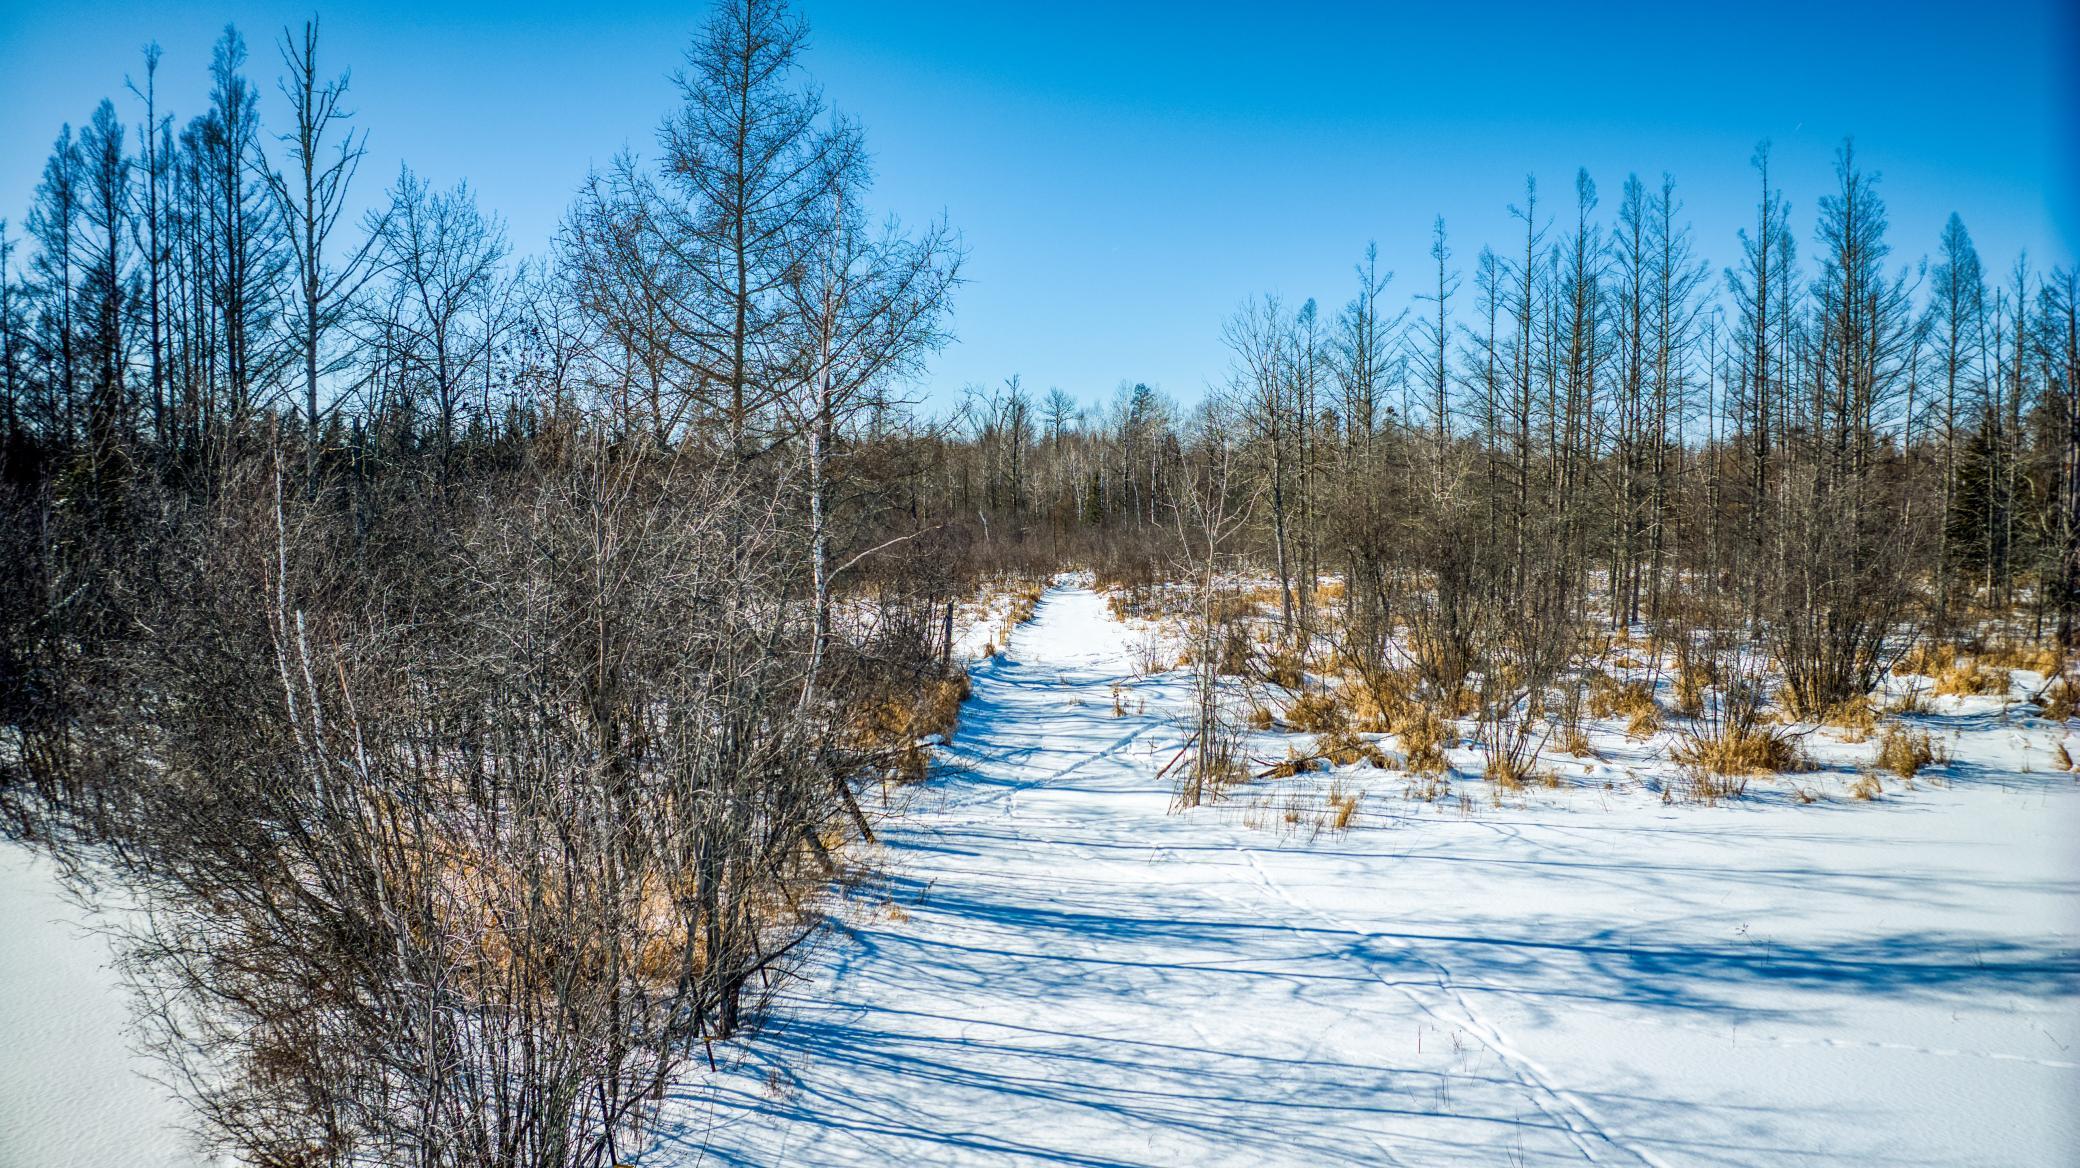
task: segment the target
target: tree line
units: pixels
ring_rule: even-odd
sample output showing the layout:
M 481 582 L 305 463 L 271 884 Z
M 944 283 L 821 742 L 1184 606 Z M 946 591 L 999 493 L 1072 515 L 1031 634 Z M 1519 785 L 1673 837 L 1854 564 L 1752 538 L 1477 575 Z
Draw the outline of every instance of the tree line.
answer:
M 1088 560 L 1124 557 L 1123 574 L 1174 574 L 1182 515 L 1203 515 L 1208 468 L 1223 468 L 1224 509 L 1245 512 L 1222 552 L 1276 579 L 1281 630 L 1297 646 L 1324 636 L 1317 581 L 1335 575 L 1359 657 L 1383 655 L 1392 629 L 1441 621 L 1441 640 L 1459 643 L 1481 609 L 1518 624 L 1534 609 L 1607 629 L 1652 630 L 1710 615 L 1776 655 L 1794 706 L 1817 711 L 1868 692 L 1907 634 L 1955 638 L 1992 619 L 2007 632 L 2071 647 L 2080 636 L 2080 350 L 2074 268 L 2035 269 L 2023 258 L 1999 281 L 1986 273 L 1961 218 L 1952 215 L 1927 259 L 1898 259 L 1877 181 L 1845 140 L 1804 237 L 1772 175 L 1767 143 L 1755 151 L 1756 217 L 1733 241 L 1733 262 L 1714 272 L 1687 222 L 1674 180 L 1626 178 L 1613 211 L 1585 171 L 1557 213 L 1532 179 L 1510 209 L 1521 234 L 1461 265 L 1440 217 L 1419 286 L 1399 305 L 1369 248 L 1341 311 L 1267 296 L 1245 302 L 1219 329 L 1231 359 L 1228 379 L 1189 408 L 1140 383 L 1089 409 L 1055 390 L 1042 402 L 1016 380 L 972 393 L 941 489 L 953 505 Z

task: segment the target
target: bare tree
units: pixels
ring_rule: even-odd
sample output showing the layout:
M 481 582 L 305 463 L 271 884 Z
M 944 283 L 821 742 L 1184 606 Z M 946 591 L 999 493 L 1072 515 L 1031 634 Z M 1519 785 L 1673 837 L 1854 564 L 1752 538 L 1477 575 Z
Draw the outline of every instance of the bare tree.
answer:
M 302 371 L 306 492 L 317 490 L 322 433 L 338 402 L 322 402 L 321 379 L 344 367 L 345 357 L 324 352 L 327 339 L 350 313 L 354 296 L 374 270 L 372 260 L 387 223 L 382 217 L 370 223 L 362 243 L 335 267 L 328 255 L 328 245 L 347 208 L 349 190 L 365 152 L 366 134 L 357 139 L 346 125 L 352 115 L 340 105 L 348 88 L 348 74 L 323 80 L 317 64 L 318 21 L 306 21 L 299 35 L 284 29 L 279 48 L 287 75 L 279 82 L 291 113 L 292 127 L 279 137 L 288 149 L 289 175 L 268 168 L 264 174 L 286 237 L 295 289 L 291 319 Z

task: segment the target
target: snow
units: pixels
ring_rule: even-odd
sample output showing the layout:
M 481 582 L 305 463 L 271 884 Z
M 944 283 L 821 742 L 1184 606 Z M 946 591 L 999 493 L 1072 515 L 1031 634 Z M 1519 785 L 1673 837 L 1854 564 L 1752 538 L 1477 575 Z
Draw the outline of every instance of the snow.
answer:
M 643 1164 L 1156 1164 L 2066 1165 L 2080 1156 L 2080 794 L 2070 776 L 2041 770 L 2063 728 L 1997 714 L 1998 701 L 1928 714 L 1955 756 L 1931 781 L 1861 804 L 1840 795 L 1845 773 L 1799 779 L 1820 801 L 1803 806 L 1782 782 L 1721 806 L 1663 802 L 1645 752 L 1568 767 L 1583 783 L 1490 803 L 1480 782 L 1459 784 L 1472 798 L 1433 805 L 1401 797 L 1404 777 L 1358 766 L 1333 777 L 1364 796 L 1351 831 L 1319 831 L 1262 809 L 1317 800 L 1326 775 L 1262 784 L 1221 806 L 1174 814 L 1160 769 L 1182 746 L 1183 675 L 1133 676 L 1134 637 L 1088 588 L 1062 583 L 996 657 L 973 666 L 974 694 L 938 773 L 883 830 L 886 879 L 860 891 L 802 978 L 781 986 L 767 1030 L 672 1099 L 671 1127 Z
M 171 1168 L 205 1163 L 183 1131 L 186 1114 L 177 1100 L 148 1076 L 153 1065 L 132 1049 L 127 1028 L 129 1010 L 106 937 L 89 929 L 93 917 L 65 895 L 53 864 L 26 846 L 0 840 L 0 1038 L 0 1168 Z
M 1668 773 L 1657 744 L 1594 733 L 1601 760 L 1554 757 L 1571 785 L 1490 800 L 1486 783 L 1459 781 L 1462 798 L 1430 804 L 1404 797 L 1405 776 L 1363 766 L 1255 785 L 1220 805 L 1175 814 L 1162 768 L 1181 749 L 1186 677 L 1135 672 L 1147 627 L 1121 625 L 1087 586 L 1060 582 L 999 654 L 971 665 L 974 694 L 934 777 L 884 822 L 877 879 L 855 890 L 808 967 L 780 986 L 764 1033 L 717 1049 L 724 1069 L 683 1083 L 644 1165 L 1562 1165 L 2068 1165 L 2080 1159 L 2080 788 L 2049 764 L 2067 729 L 2004 708 L 2002 699 L 1940 699 L 1914 722 L 1938 733 L 1953 761 L 1869 804 L 1845 798 L 1849 768 L 1874 748 L 1814 738 L 1832 772 L 1753 784 L 1750 798 L 1710 806 L 1661 800 Z M 33 852 L 4 844 L 0 870 L 0 1166 L 195 1165 L 178 1110 L 130 1048 L 108 946 Z M 1331 781 L 1363 795 L 1351 830 L 1325 830 L 1314 811 Z M 1284 739 L 1261 735 L 1258 753 L 1282 756 Z

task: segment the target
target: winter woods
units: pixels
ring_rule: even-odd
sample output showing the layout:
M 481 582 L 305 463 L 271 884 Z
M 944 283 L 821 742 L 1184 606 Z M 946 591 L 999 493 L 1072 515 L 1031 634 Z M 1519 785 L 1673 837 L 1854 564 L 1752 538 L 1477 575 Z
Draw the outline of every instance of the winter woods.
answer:
M 1237 671 L 1300 690 L 1331 668 L 1362 679 L 1383 720 L 1470 719 L 1497 782 L 1521 783 L 1584 694 L 1565 685 L 1590 642 L 1651 637 L 1700 680 L 1694 756 L 1754 734 L 1765 703 L 1807 719 L 1862 701 L 1914 639 L 1997 632 L 2080 646 L 2080 286 L 2070 265 L 1989 271 L 1960 216 L 1925 240 L 1888 223 L 1882 185 L 1844 141 L 1829 190 L 1785 195 L 1765 144 L 1753 155 L 1753 219 L 1732 239 L 1699 236 L 1671 176 L 1508 192 L 1510 237 L 1472 242 L 1418 222 L 1428 262 L 1397 277 L 1367 247 L 1333 296 L 1251 295 L 1205 331 L 1229 362 L 1218 386 L 1045 389 L 1018 376 L 925 409 L 917 380 L 950 339 L 964 245 L 945 222 L 905 225 L 876 204 L 863 127 L 833 110 L 805 71 L 806 24 L 780 0 L 728 0 L 691 41 L 651 145 L 589 175 L 552 240 L 516 240 L 469 184 L 371 173 L 353 85 L 313 19 L 256 49 L 229 28 L 209 51 L 204 109 L 164 109 L 156 46 L 125 93 L 60 131 L 20 225 L 0 238 L 0 804 L 12 826 L 121 883 L 147 911 L 124 946 L 157 1050 L 217 1144 L 264 1164 L 607 1165 L 628 1158 L 673 1078 L 755 1020 L 761 995 L 814 934 L 850 844 L 875 832 L 863 781 L 923 769 L 921 715 L 961 692 L 951 612 L 984 575 L 1092 567 L 1109 583 L 1188 583 L 1195 717 L 1179 805 L 1199 806 L 1241 763 L 1220 694 Z M 1243 575 L 1269 580 L 1276 641 L 1258 660 L 1222 591 Z

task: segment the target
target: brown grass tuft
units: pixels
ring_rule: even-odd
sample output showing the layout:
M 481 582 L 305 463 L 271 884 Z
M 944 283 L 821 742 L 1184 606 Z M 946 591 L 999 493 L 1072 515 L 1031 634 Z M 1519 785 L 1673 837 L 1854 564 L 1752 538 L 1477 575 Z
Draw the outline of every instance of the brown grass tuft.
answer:
M 1317 752 L 1335 766 L 1343 766 L 1362 761 L 1383 769 L 1388 765 L 1388 761 L 1378 747 L 1342 726 L 1317 736 Z
M 1987 646 L 1977 657 L 1983 664 L 2003 669 L 2018 669 L 2031 671 L 2047 676 L 2056 675 L 2063 667 L 2063 658 L 2055 647 L 2010 641 L 2000 641 Z
M 1484 777 L 1499 791 L 1515 791 L 1521 789 L 1530 776 L 1528 772 L 1519 772 L 1508 765 L 1507 760 L 1500 758 L 1491 758 L 1484 771 Z
M 1589 674 L 1587 706 L 1590 715 L 1601 719 L 1622 714 L 1628 719 L 1627 734 L 1634 738 L 1647 738 L 1660 730 L 1660 711 L 1647 684 L 1639 681 L 1621 682 L 1602 671 Z
M 1934 677 L 1956 666 L 1959 651 L 1955 643 L 1945 642 L 1918 641 L 1893 665 L 1892 672 L 1896 675 L 1920 675 Z
M 1887 725 L 1874 760 L 1875 765 L 1890 771 L 1904 780 L 1911 780 L 1925 766 L 1943 759 L 1926 731 L 1914 730 L 1895 724 Z
M 885 692 L 881 697 L 855 705 L 846 730 L 856 747 L 866 753 L 887 757 L 892 778 L 903 783 L 921 782 L 927 774 L 932 740 L 950 741 L 957 728 L 960 705 L 970 694 L 968 679 L 964 671 L 925 680 L 910 692 Z
M 1451 734 L 1450 724 L 1430 706 L 1418 705 L 1397 726 L 1397 734 L 1407 758 L 1406 766 L 1409 771 L 1419 774 L 1438 775 L 1449 769 L 1443 749 Z
M 1288 689 L 1300 689 L 1304 683 L 1304 668 L 1300 653 L 1288 650 L 1280 650 L 1269 655 L 1265 666 L 1264 677 L 1270 683 Z
M 1421 682 L 1412 670 L 1382 670 L 1362 671 L 1344 690 L 1353 727 L 1363 732 L 1384 733 L 1394 730 L 1400 721 L 1409 715 L 1415 703 L 1414 696 Z
M 1852 798 L 1861 801 L 1874 801 L 1882 794 L 1883 788 L 1876 776 L 1866 771 L 1860 774 L 1850 785 L 1849 792 Z
M 1938 695 L 1963 696 L 2001 696 L 2008 692 L 2010 684 L 2009 672 L 2004 668 L 1986 665 L 1980 658 L 1968 658 L 1938 673 L 1934 692 Z
M 1361 793 L 1345 789 L 1339 782 L 1331 781 L 1326 794 L 1326 799 L 1331 815 L 1331 826 L 1336 830 L 1348 830 L 1355 820 Z
M 1677 762 L 1711 775 L 1736 776 L 1782 773 L 1806 769 L 1806 764 L 1795 739 L 1789 734 L 1775 728 L 1759 726 L 1746 731 L 1730 730 L 1716 734 L 1686 733 L 1671 752 Z
M 2040 716 L 2048 720 L 2063 721 L 2073 718 L 2080 709 L 2080 687 L 2071 676 L 2060 676 L 2042 692 Z
M 1878 715 L 1867 696 L 1844 701 L 1824 711 L 1817 720 L 1822 724 L 1844 731 L 1845 740 L 1852 743 L 1860 743 L 1867 740 L 1878 727 Z
M 1675 674 L 1673 689 L 1677 711 L 1684 716 L 1695 718 L 1703 712 L 1705 691 L 1715 682 L 1715 671 L 1707 665 L 1698 663 L 1684 663 Z
M 1894 697 L 1886 706 L 1886 712 L 1893 714 L 1914 714 L 1924 712 L 1927 707 L 1928 688 L 1918 683 L 1910 683 L 1909 688 Z
M 1343 730 L 1349 725 L 1349 719 L 1338 691 L 1326 690 L 1305 692 L 1288 707 L 1286 718 L 1297 730 L 1310 733 L 1323 733 Z
M 1628 737 L 1635 739 L 1649 738 L 1661 729 L 1658 708 L 1650 706 L 1633 714 L 1628 721 L 1626 731 Z

